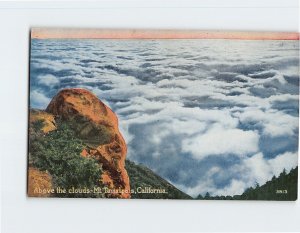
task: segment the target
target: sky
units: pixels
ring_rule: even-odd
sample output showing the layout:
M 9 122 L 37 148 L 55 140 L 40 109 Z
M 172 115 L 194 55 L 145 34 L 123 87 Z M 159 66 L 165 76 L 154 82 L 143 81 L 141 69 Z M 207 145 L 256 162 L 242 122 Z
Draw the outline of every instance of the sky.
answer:
M 141 39 L 236 39 L 259 40 L 267 39 L 268 40 L 299 40 L 299 33 L 295 32 L 270 32 L 254 31 L 250 32 L 246 31 L 212 31 L 190 30 L 175 30 L 167 29 L 169 30 L 133 29 L 102 29 L 72 28 L 32 28 L 31 33 L 31 38 L 45 39 L 54 38 L 58 39 L 65 38 L 71 38 L 106 39 L 110 38 L 119 39 L 126 39 L 130 38 Z
M 94 93 L 118 115 L 121 131 L 128 145 L 128 159 L 145 165 L 183 191 L 195 197 L 208 192 L 212 195 L 230 195 L 241 194 L 245 189 L 258 183 L 263 184 L 274 176 L 278 176 L 283 169 L 289 170 L 297 166 L 299 102 L 299 46 L 296 40 L 253 40 L 185 39 L 165 40 L 153 39 L 137 40 L 123 39 L 66 40 L 61 39 L 33 39 L 31 43 L 30 86 L 30 106 L 34 108 L 45 109 L 53 96 L 61 89 L 76 87 L 86 88 Z

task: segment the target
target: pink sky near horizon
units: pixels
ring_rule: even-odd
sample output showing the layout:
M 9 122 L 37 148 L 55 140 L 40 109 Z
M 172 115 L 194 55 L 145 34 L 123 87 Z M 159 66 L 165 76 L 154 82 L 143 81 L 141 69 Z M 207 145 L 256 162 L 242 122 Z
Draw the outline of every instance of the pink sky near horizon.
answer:
M 268 32 L 246 31 L 212 31 L 190 30 L 170 30 L 136 29 L 102 29 L 62 28 L 32 28 L 31 31 L 31 38 L 44 39 L 61 39 L 65 38 L 74 39 L 233 39 L 256 40 L 299 40 L 299 32 Z

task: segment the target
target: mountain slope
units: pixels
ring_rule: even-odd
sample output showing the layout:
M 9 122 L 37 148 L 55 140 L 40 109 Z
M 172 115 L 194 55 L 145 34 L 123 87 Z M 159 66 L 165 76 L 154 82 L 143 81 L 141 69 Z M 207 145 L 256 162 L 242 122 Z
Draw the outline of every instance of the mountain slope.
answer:
M 241 199 L 244 200 L 275 200 L 292 201 L 297 199 L 297 183 L 298 171 L 298 167 L 296 167 L 289 172 L 289 174 L 286 174 L 285 169 L 279 176 L 278 178 L 274 177 L 269 181 L 265 184 L 260 187 L 258 186 L 254 188 L 251 188 L 247 190 L 241 195 Z
M 142 165 L 138 165 L 131 161 L 126 160 L 125 167 L 129 176 L 130 180 L 130 185 L 132 190 L 141 191 L 148 187 L 155 189 L 165 189 L 167 193 L 140 193 L 136 192 L 131 194 L 131 199 L 191 199 L 193 198 L 181 191 L 165 180 L 156 174 L 148 168 Z

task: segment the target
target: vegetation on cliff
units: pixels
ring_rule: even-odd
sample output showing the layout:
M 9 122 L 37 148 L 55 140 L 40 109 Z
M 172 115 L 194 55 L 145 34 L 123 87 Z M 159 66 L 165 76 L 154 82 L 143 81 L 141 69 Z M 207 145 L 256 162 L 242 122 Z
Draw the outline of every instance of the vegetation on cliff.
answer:
M 85 89 L 79 88 L 67 88 L 59 91 L 52 99 L 46 109 L 45 112 L 54 116 L 56 121 L 59 120 L 69 125 L 70 129 L 74 131 L 74 135 L 84 144 L 84 147 L 81 154 L 83 157 L 95 159 L 102 168 L 102 174 L 99 178 L 106 187 L 112 190 L 124 190 L 121 192 L 115 192 L 107 194 L 106 197 L 119 198 L 130 198 L 130 193 L 125 191 L 130 189 L 129 178 L 125 169 L 125 162 L 127 150 L 126 142 L 119 130 L 118 123 L 118 118 L 114 112 L 91 92 Z
M 95 187 L 101 187 L 102 185 L 100 181 L 102 170 L 99 164 L 93 158 L 85 158 L 80 155 L 84 146 L 82 141 L 75 136 L 74 132 L 67 123 L 61 123 L 57 124 L 57 130 L 44 134 L 41 129 L 43 128 L 44 124 L 42 120 L 34 122 L 29 134 L 30 138 L 29 151 L 30 151 L 29 158 L 29 165 L 36 168 L 41 171 L 45 171 L 51 174 L 53 181 L 54 188 L 61 187 L 67 189 L 76 188 L 85 188 L 92 189 Z M 70 193 L 55 193 L 54 196 L 71 197 L 102 197 L 102 194 L 86 193 Z

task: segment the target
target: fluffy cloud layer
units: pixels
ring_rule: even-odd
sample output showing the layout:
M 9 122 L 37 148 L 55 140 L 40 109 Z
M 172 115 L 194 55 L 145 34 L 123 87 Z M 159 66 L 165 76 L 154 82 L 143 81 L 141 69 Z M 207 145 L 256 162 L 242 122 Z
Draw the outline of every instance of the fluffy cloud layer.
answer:
M 38 82 L 39 84 L 51 87 L 58 84 L 59 83 L 59 79 L 53 75 L 49 74 L 41 76 L 38 76 L 37 80 L 38 78 Z
M 259 150 L 258 144 L 259 140 L 259 136 L 257 132 L 251 131 L 246 131 L 239 129 L 226 129 L 218 126 L 214 126 L 202 135 L 200 135 L 194 138 L 188 138 L 183 141 L 183 147 L 182 145 L 183 152 L 190 152 L 195 159 L 202 159 L 208 156 L 213 155 L 221 155 L 223 156 L 233 154 L 233 155 L 244 156 L 255 153 Z
M 247 110 L 241 113 L 235 114 L 243 124 L 249 124 L 253 123 L 259 125 L 263 130 L 263 134 L 273 137 L 290 135 L 291 136 L 295 134 L 295 131 L 298 127 L 298 117 L 289 115 L 284 113 L 284 112 L 272 109 L 264 111 L 256 108 L 248 108 Z
M 163 177 L 189 194 L 195 196 L 209 192 L 213 195 L 227 195 L 240 194 L 248 187 L 258 182 L 262 184 L 274 175 L 278 175 L 284 168 L 289 169 L 297 165 L 299 76 L 298 71 L 298 43 L 293 41 L 245 41 L 213 40 L 80 40 L 32 40 L 32 47 L 30 83 L 31 87 L 30 106 L 37 108 L 45 108 L 53 96 L 62 88 L 79 87 L 91 90 L 117 113 L 120 119 L 120 128 L 128 144 L 128 158 L 149 167 Z

